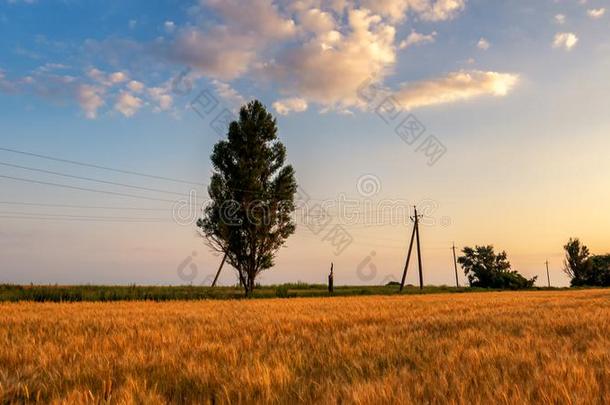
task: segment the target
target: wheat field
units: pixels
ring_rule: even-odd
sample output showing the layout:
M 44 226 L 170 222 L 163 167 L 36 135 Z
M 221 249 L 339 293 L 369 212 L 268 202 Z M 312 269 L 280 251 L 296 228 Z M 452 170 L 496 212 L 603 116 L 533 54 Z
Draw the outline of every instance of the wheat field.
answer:
M 610 290 L 585 290 L 581 291 L 480 293 L 413 296 L 318 298 L 219 301 L 86 303 L 0 303 L 0 399 L 2 403 L 224 403 L 463 403 L 608 403 L 610 399 Z

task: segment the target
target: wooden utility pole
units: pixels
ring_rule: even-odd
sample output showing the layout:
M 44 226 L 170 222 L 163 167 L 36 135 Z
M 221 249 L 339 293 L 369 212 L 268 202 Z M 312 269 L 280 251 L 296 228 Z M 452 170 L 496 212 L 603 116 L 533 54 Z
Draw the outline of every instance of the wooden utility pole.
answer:
M 225 263 L 227 256 L 226 252 L 224 255 L 221 263 L 216 274 L 212 284 L 212 287 L 215 287 L 220 274 L 223 267 Z
M 400 288 L 400 293 L 403 290 L 406 277 L 410 260 L 413 246 L 415 238 L 415 235 L 416 229 L 414 225 L 410 241 L 407 257 L 401 281 Z
M 547 277 L 548 285 L 549 289 L 551 286 L 550 282 L 549 267 L 549 263 L 547 259 L 545 263 L 546 267 Z
M 417 209 L 418 208 L 414 207 L 414 215 L 411 219 L 414 223 L 413 231 L 411 237 L 406 261 L 401 281 L 400 288 L 401 293 L 403 291 L 404 285 L 412 252 L 413 245 L 416 240 L 417 243 L 418 264 L 419 274 L 419 279 L 420 289 L 424 290 L 423 289 L 423 268 L 422 263 L 420 243 L 419 230 L 419 217 L 417 213 Z
M 418 260 L 419 280 L 420 286 L 420 290 L 423 290 L 423 276 L 422 261 L 420 244 L 419 223 L 419 217 L 417 213 L 417 209 L 415 205 L 414 207 L 414 211 L 416 234 L 417 246 Z
M 456 253 L 455 249 L 456 249 L 454 242 L 452 246 L 455 273 L 456 283 L 456 287 L 458 288 L 460 287 L 459 284 L 458 274 L 457 263 Z
M 334 263 L 331 262 L 330 273 L 328 277 L 328 288 L 329 294 L 333 294 L 334 292 Z

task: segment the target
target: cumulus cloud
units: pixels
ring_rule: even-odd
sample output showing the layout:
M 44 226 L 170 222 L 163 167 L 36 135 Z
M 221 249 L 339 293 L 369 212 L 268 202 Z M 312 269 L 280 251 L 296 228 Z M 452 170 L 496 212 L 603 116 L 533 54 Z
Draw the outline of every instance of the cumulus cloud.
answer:
M 276 5 L 270 0 L 249 0 L 246 9 L 242 0 L 201 0 L 200 3 L 212 9 L 221 15 L 225 21 L 230 22 L 232 27 L 238 31 L 243 33 L 252 34 L 265 39 L 281 39 L 291 37 L 296 31 L 294 21 L 290 18 L 281 15 Z
M 406 84 L 398 91 L 394 95 L 403 108 L 409 110 L 415 108 L 467 100 L 484 95 L 499 96 L 505 96 L 518 83 L 518 76 L 513 74 L 479 71 L 474 70 L 455 72 L 441 78 Z
M 578 37 L 573 33 L 557 33 L 554 38 L 553 43 L 553 48 L 562 48 L 569 51 L 576 45 L 578 41 Z
M 204 74 L 221 79 L 229 80 L 238 77 L 247 71 L 255 56 L 255 41 L 254 37 L 233 35 L 226 27 L 217 27 L 206 33 L 194 28 L 189 28 L 181 31 L 174 46 L 170 51 L 170 55 L 180 61 L 196 68 Z
M 109 80 L 111 84 L 117 84 L 125 81 L 129 78 L 128 77 L 124 72 L 116 72 L 109 75 Z
M 169 93 L 169 89 L 166 87 L 153 87 L 148 89 L 148 92 L 151 98 L 155 101 L 157 105 L 155 108 L 155 112 L 163 111 L 167 111 L 172 107 L 173 99 L 172 95 Z
M 143 104 L 143 100 L 125 91 L 120 93 L 115 104 L 114 108 L 126 117 L 131 117 L 141 108 Z
M 286 115 L 292 112 L 302 112 L 307 110 L 308 106 L 307 101 L 301 98 L 295 97 L 293 98 L 288 98 L 276 101 L 272 105 L 278 114 L 282 115 Z
M 399 44 L 399 49 L 404 49 L 414 45 L 429 43 L 434 43 L 437 33 L 435 31 L 430 34 L 423 34 L 413 31 Z
M 241 100 L 227 82 L 249 73 L 269 80 L 287 97 L 272 104 L 279 114 L 306 110 L 311 102 L 320 105 L 322 111 L 347 111 L 351 108 L 367 108 L 358 96 L 358 88 L 372 76 L 381 82 L 392 73 L 396 60 L 396 51 L 418 44 L 434 42 L 437 33 L 424 34 L 414 31 L 396 45 L 396 26 L 411 15 L 426 21 L 445 21 L 455 17 L 465 8 L 466 0 L 363 0 L 358 2 L 303 0 L 296 2 L 279 2 L 285 7 L 278 7 L 269 0 L 254 0 L 252 9 L 245 13 L 237 0 L 201 0 L 200 6 L 214 9 L 221 18 L 222 22 L 205 28 L 191 27 L 179 33 L 174 52 L 180 59 L 188 61 L 204 73 L 216 79 L 213 83 L 223 98 Z M 397 94 L 407 107 L 412 108 L 468 99 L 486 94 L 504 95 L 517 83 L 517 76 L 495 72 L 470 71 L 453 73 L 443 78 L 403 86 Z M 290 46 L 275 48 L 275 53 L 267 54 L 273 43 L 290 40 Z M 477 46 L 482 49 L 489 49 L 490 43 L 482 37 Z
M 140 82 L 135 80 L 131 80 L 128 84 L 127 87 L 133 92 L 137 93 L 141 92 L 144 88 L 145 87 L 143 83 Z
M 362 0 L 356 1 L 334 0 L 251 0 L 246 9 L 241 0 L 199 0 L 198 6 L 191 11 L 197 22 L 176 30 L 176 35 L 172 43 L 163 43 L 165 55 L 172 61 L 189 64 L 199 73 L 213 80 L 219 94 L 237 104 L 243 101 L 230 85 L 233 80 L 246 76 L 261 83 L 269 83 L 280 93 L 285 95 L 287 99 L 277 101 L 280 110 L 287 111 L 286 100 L 302 100 L 307 104 L 319 104 L 321 111 L 348 111 L 352 108 L 367 108 L 358 96 L 358 87 L 372 75 L 382 81 L 394 72 L 397 50 L 420 44 L 435 42 L 436 32 L 425 34 L 414 31 L 397 45 L 396 40 L 397 25 L 406 21 L 409 16 L 426 21 L 445 21 L 456 17 L 465 7 L 466 0 Z M 216 18 L 210 19 L 210 10 Z
M 104 86 L 109 87 L 123 82 L 129 79 L 126 73 L 120 71 L 108 74 L 96 68 L 92 68 L 87 71 L 87 76 L 93 80 Z
M 397 42 L 396 34 L 400 25 L 413 20 L 432 22 L 446 21 L 457 17 L 466 5 L 466 0 L 250 0 L 245 7 L 243 0 L 197 0 L 197 6 L 189 8 L 190 22 L 180 27 L 172 21 L 164 21 L 162 28 L 173 35 L 147 43 L 117 39 L 86 42 L 85 49 L 108 60 L 108 66 L 117 66 L 132 55 L 141 55 L 140 64 L 159 62 L 191 66 L 193 77 L 210 79 L 220 97 L 235 106 L 245 103 L 245 98 L 234 88 L 236 79 L 256 81 L 257 85 L 267 84 L 283 97 L 272 105 L 279 114 L 304 111 L 314 104 L 322 111 L 348 112 L 369 107 L 358 95 L 358 88 L 372 76 L 382 84 L 395 73 L 398 50 L 436 41 L 436 31 L 421 33 L 414 30 L 405 38 Z M 78 101 L 88 118 L 95 118 L 105 99 L 111 107 L 129 118 L 146 105 L 157 111 L 174 110 L 174 99 L 168 82 L 151 85 L 130 78 L 129 72 L 138 72 L 138 64 L 127 64 L 128 68 L 108 73 L 93 66 L 71 86 L 77 86 Z M 506 94 L 517 81 L 517 76 L 498 72 L 466 71 L 449 74 L 441 78 L 404 85 L 397 93 L 409 108 L 463 100 L 485 94 L 498 95 Z M 482 49 L 489 48 L 489 42 L 482 37 L 478 45 Z M 134 19 L 131 28 L 137 27 Z
M 97 118 L 97 112 L 100 107 L 104 105 L 104 101 L 102 95 L 104 91 L 100 88 L 96 86 L 88 85 L 83 84 L 78 87 L 77 93 L 77 97 L 80 107 L 84 111 L 86 118 L 91 119 Z
M 246 99 L 237 91 L 227 83 L 216 80 L 213 80 L 212 83 L 214 86 L 218 95 L 222 98 L 234 108 L 238 108 L 246 103 Z
M 422 12 L 422 17 L 427 20 L 432 21 L 439 21 L 448 20 L 453 18 L 460 12 L 464 9 L 466 1 L 464 0 L 438 0 L 429 2 L 428 8 Z
M 248 2 L 246 13 L 242 0 L 201 0 L 200 4 L 204 8 L 210 9 L 222 16 L 223 22 L 205 28 L 191 27 L 182 30 L 178 35 L 176 42 L 169 51 L 169 56 L 197 68 L 206 75 L 221 80 L 229 80 L 240 76 L 250 68 L 258 52 L 262 52 L 264 48 L 274 42 L 291 37 L 297 32 L 294 21 L 290 18 L 282 16 L 271 0 L 253 0 Z
M 61 103 L 70 102 L 78 104 L 87 119 L 98 119 L 100 109 L 106 105 L 108 100 L 117 100 L 111 106 L 126 117 L 131 117 L 144 106 L 151 105 L 154 111 L 164 111 L 171 110 L 173 103 L 173 98 L 171 94 L 171 83 L 168 81 L 156 87 L 147 88 L 145 84 L 136 80 L 130 80 L 127 74 L 120 71 L 108 74 L 96 68 L 90 68 L 84 71 L 84 75 L 80 76 L 63 75 L 57 74 L 53 71 L 68 68 L 64 65 L 47 63 L 33 70 L 27 75 L 11 80 L 6 79 L 4 71 L 0 69 L 0 91 L 8 93 L 17 93 L 30 94 Z
M 319 33 L 323 33 L 331 31 L 335 29 L 336 23 L 331 12 L 323 11 L 317 8 L 313 8 L 311 9 L 303 10 L 299 15 L 300 26 L 305 30 L 309 32 Z
M 480 39 L 477 44 L 477 48 L 478 48 L 482 50 L 488 50 L 490 47 L 491 46 L 488 40 L 484 38 L 480 38 Z
M 432 21 L 441 21 L 451 19 L 455 17 L 464 9 L 466 1 L 464 0 L 368 0 L 362 1 L 363 7 L 368 9 L 375 13 L 388 18 L 393 22 L 404 20 L 409 13 L 414 14 L 423 20 Z
M 606 10 L 604 9 L 606 8 L 599 8 L 597 9 L 591 9 L 587 10 L 587 13 L 590 18 L 594 19 L 598 19 L 604 16 Z
M 388 68 L 394 64 L 396 58 L 394 42 L 395 36 L 395 28 L 385 22 L 378 16 L 367 10 L 349 10 L 347 17 L 347 25 L 342 32 L 334 30 L 317 34 L 300 46 L 292 47 L 279 54 L 274 62 L 264 66 L 264 73 L 281 85 L 284 91 L 323 105 L 327 107 L 332 106 L 338 109 L 343 109 L 360 104 L 357 95 L 358 86 L 374 73 L 382 77 L 387 74 Z

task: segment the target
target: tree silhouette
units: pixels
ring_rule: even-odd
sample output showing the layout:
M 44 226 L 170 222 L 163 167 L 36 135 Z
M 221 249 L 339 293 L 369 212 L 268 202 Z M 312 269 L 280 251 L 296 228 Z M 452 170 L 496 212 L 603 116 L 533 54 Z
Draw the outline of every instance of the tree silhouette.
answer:
M 211 201 L 204 210 L 203 216 L 197 223 L 212 248 L 226 255 L 228 263 L 236 269 L 247 296 L 251 296 L 255 286 L 255 279 L 264 270 L 271 268 L 274 264 L 274 257 L 285 241 L 296 230 L 290 214 L 294 211 L 294 196 L 297 187 L 293 167 L 285 164 L 286 149 L 278 139 L 276 121 L 260 102 L 256 100 L 241 107 L 238 120 L 229 125 L 228 138 L 216 143 L 211 158 L 214 169 L 208 190 Z
M 579 238 L 570 238 L 564 248 L 566 255 L 564 262 L 564 272 L 570 277 L 572 286 L 584 285 L 586 282 L 589 264 L 589 256 L 590 254 L 588 248 L 580 242 Z
M 570 238 L 564 248 L 566 255 L 564 262 L 564 272 L 571 278 L 571 286 L 610 286 L 610 255 L 590 255 L 589 249 L 576 238 Z
M 487 246 L 475 246 L 475 248 L 466 247 L 462 250 L 464 255 L 458 258 L 458 262 L 462 267 L 472 287 L 494 288 L 507 289 L 516 289 L 532 287 L 537 277 L 528 280 L 516 271 L 512 270 L 505 251 L 495 254 L 493 246 L 489 245 Z

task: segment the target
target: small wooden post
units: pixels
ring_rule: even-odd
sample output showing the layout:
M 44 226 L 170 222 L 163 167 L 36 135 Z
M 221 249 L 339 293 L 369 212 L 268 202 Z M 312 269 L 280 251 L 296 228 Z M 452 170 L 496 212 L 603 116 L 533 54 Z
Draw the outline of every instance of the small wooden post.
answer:
M 227 258 L 227 254 L 225 253 L 224 255 L 221 263 L 216 274 L 212 284 L 212 287 L 215 287 L 220 274 L 223 267 Z
M 457 288 L 461 287 L 459 285 L 458 273 L 457 264 L 456 252 L 455 250 L 456 248 L 454 242 L 452 248 L 453 252 L 454 266 L 455 272 L 456 286 Z
M 331 295 L 334 293 L 334 271 L 333 269 L 334 265 L 331 261 L 330 275 L 329 273 L 328 280 L 328 290 Z

